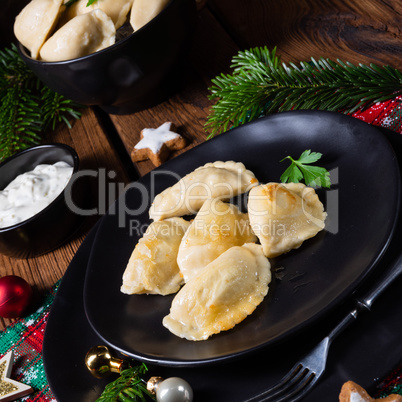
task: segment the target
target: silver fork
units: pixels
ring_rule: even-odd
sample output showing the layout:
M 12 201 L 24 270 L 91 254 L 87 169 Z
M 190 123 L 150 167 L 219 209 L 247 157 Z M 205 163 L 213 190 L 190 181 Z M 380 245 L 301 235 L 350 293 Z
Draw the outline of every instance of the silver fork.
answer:
M 244 402 L 293 402 L 298 401 L 304 397 L 314 386 L 321 377 L 325 370 L 328 352 L 331 342 L 346 328 L 353 322 L 354 322 L 361 311 L 370 311 L 371 306 L 377 298 L 402 272 L 402 254 L 389 265 L 385 275 L 380 278 L 362 297 L 356 299 L 354 309 L 349 312 L 320 343 L 307 354 L 297 363 L 293 367 L 277 384 Z

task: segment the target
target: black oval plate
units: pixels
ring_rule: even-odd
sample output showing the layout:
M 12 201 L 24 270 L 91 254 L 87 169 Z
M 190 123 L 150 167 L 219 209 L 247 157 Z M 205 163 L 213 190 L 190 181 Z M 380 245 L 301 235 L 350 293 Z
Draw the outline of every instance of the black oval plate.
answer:
M 264 346 L 274 345 L 321 318 L 353 292 L 381 258 L 392 236 L 400 205 L 400 181 L 397 161 L 393 149 L 377 129 L 351 117 L 336 113 L 312 111 L 299 111 L 278 114 L 249 123 L 198 146 L 158 168 L 131 185 L 102 219 L 91 255 L 84 287 L 84 306 L 88 320 L 95 331 L 106 343 L 123 353 L 146 362 L 163 365 L 198 365 L 215 363 L 244 355 Z M 278 274 L 271 284 L 268 295 L 254 313 L 233 329 L 211 337 L 208 341 L 192 342 L 174 336 L 162 324 L 163 317 L 168 314 L 173 296 L 137 295 L 128 296 L 120 292 L 122 274 L 133 249 L 149 221 L 148 210 L 150 202 L 156 194 L 199 166 L 218 160 L 233 160 L 243 162 L 261 182 L 278 181 L 288 164 L 280 161 L 287 155 L 297 157 L 306 149 L 323 153 L 320 164 L 330 170 L 333 186 L 328 190 L 318 190 L 328 212 L 327 229 L 304 243 L 301 247 L 271 261 L 273 270 Z

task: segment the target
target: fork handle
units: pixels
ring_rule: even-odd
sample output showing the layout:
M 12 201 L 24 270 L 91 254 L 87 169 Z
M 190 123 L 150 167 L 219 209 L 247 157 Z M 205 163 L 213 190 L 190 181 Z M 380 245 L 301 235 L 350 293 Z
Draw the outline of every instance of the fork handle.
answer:
M 329 343 L 340 333 L 353 322 L 354 322 L 360 312 L 364 310 L 370 311 L 373 303 L 389 286 L 392 283 L 402 274 L 402 252 L 387 268 L 384 275 L 367 289 L 362 296 L 355 299 L 355 308 L 346 315 L 332 330 L 327 336 Z
M 367 309 L 365 310 L 370 310 L 373 303 L 389 286 L 392 283 L 402 274 L 402 252 L 387 268 L 385 274 L 368 289 L 364 293 L 362 297 L 356 299 L 358 307 Z

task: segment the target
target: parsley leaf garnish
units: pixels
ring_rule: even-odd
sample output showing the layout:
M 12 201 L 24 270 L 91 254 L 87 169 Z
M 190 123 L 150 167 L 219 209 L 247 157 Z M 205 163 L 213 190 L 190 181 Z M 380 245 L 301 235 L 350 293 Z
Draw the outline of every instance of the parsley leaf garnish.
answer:
M 317 152 L 311 152 L 311 150 L 305 150 L 297 160 L 294 159 L 290 156 L 285 157 L 281 162 L 287 159 L 291 159 L 291 164 L 285 171 L 280 178 L 281 182 L 285 183 L 288 182 L 292 182 L 297 183 L 304 179 L 306 185 L 313 187 L 324 187 L 328 188 L 331 186 L 329 173 L 326 168 L 311 165 L 319 160 L 322 156 L 322 154 Z
M 77 2 L 79 0 L 68 0 L 65 4 L 64 2 L 64 6 L 68 7 Z M 88 7 L 97 1 L 98 0 L 88 0 L 87 5 L 86 3 L 86 7 Z

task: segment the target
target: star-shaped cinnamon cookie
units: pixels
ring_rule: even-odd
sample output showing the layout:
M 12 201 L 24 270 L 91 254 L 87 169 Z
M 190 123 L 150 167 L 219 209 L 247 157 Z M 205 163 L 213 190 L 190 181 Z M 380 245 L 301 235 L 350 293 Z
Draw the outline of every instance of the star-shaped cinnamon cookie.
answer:
M 132 162 L 137 162 L 150 159 L 155 166 L 159 166 L 166 161 L 171 151 L 182 149 L 186 146 L 186 140 L 180 135 L 172 130 L 175 128 L 171 122 L 167 122 L 155 129 L 151 128 L 146 128 L 141 131 L 141 139 L 132 150 L 131 155 Z
M 10 377 L 14 360 L 14 355 L 13 351 L 9 351 L 0 361 L 0 401 L 5 402 L 12 401 L 27 395 L 33 392 L 33 389 L 29 386 L 19 382 L 12 380 Z
M 384 398 L 375 399 L 370 396 L 365 389 L 364 389 L 359 385 L 352 381 L 347 381 L 349 382 L 344 383 L 342 387 L 341 392 L 339 396 L 339 402 L 350 402 L 354 401 L 371 402 L 402 402 L 402 395 L 394 394 L 389 395 Z

